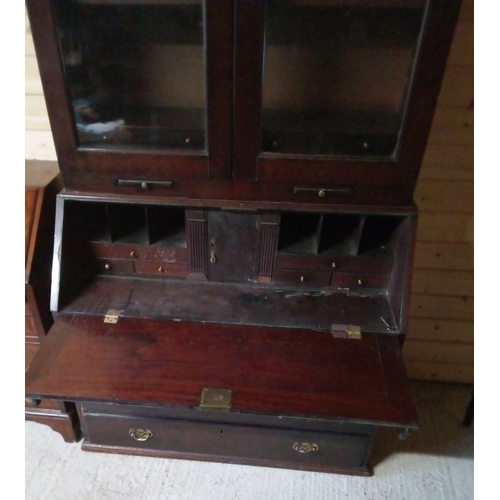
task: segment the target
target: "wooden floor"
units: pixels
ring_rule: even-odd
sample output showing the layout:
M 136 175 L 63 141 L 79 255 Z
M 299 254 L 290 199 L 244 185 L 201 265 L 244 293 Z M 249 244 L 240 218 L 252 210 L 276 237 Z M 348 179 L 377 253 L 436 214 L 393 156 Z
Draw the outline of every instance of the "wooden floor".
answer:
M 71 497 L 80 500 L 128 500 L 229 500 L 340 500 L 471 500 L 474 496 L 474 422 L 470 428 L 462 427 L 462 421 L 471 396 L 472 387 L 468 385 L 431 382 L 412 382 L 412 388 L 422 428 L 404 441 L 399 441 L 395 433 L 388 430 L 380 431 L 373 454 L 374 476 L 366 478 L 245 466 L 83 452 L 80 443 L 72 444 L 65 443 L 60 436 L 45 426 L 31 422 L 25 423 L 25 500 L 66 500 Z

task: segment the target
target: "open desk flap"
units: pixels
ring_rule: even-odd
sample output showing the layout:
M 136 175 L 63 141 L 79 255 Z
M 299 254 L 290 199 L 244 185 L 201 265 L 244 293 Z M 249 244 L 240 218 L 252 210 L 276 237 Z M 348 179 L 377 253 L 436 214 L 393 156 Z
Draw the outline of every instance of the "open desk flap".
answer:
M 119 318 L 116 324 L 105 323 L 103 316 L 61 315 L 57 320 L 26 373 L 26 395 L 37 399 L 54 398 L 72 401 L 96 401 L 198 407 L 205 388 L 231 390 L 230 411 L 361 421 L 395 426 L 417 427 L 417 419 L 402 359 L 398 336 L 393 335 L 362 333 L 361 339 L 336 338 L 330 333 L 299 329 Z

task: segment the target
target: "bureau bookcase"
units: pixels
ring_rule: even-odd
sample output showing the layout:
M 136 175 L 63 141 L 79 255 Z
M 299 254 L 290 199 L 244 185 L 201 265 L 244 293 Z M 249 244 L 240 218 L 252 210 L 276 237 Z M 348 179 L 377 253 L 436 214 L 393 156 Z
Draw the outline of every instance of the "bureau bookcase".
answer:
M 57 197 L 50 308 L 56 321 L 26 373 L 26 396 L 38 401 L 49 399 L 76 405 L 83 436 L 83 449 L 369 475 L 369 456 L 378 427 L 391 427 L 403 437 L 419 426 L 400 351 L 406 334 L 417 212 L 412 198 L 460 5 L 459 0 L 238 0 L 27 0 L 27 7 L 64 188 Z

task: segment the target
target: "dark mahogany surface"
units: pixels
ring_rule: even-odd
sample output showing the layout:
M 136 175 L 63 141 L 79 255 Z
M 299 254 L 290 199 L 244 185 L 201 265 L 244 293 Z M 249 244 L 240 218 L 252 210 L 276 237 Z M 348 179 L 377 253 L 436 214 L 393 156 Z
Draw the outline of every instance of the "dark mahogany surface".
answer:
M 224 388 L 232 390 L 232 411 L 254 412 L 347 419 L 399 426 L 416 426 L 417 419 L 405 373 L 397 336 L 364 334 L 361 340 L 338 339 L 329 334 L 282 328 L 264 328 L 136 319 L 119 319 L 118 324 L 105 324 L 102 317 L 81 315 L 61 315 L 57 320 L 41 351 L 34 359 L 26 375 L 26 393 L 34 397 L 50 396 L 54 398 L 131 403 L 166 404 L 199 407 L 202 388 Z
M 260 154 L 261 135 L 262 79 L 265 9 L 265 0 L 207 2 L 206 19 L 208 154 L 119 150 L 115 151 L 80 148 L 72 116 L 71 101 L 65 78 L 51 0 L 27 0 L 27 8 L 58 159 L 65 184 L 70 188 L 118 193 L 118 180 L 148 180 L 173 182 L 173 196 L 196 199 L 293 202 L 304 203 L 315 202 L 312 195 L 293 196 L 293 188 L 345 189 L 353 191 L 346 202 L 354 204 L 395 205 L 411 202 L 425 148 L 461 2 L 457 0 L 431 0 L 414 75 L 406 122 L 402 130 L 398 161 L 347 159 L 329 156 Z
M 306 328 L 316 330 L 330 331 L 332 324 L 358 324 L 363 330 L 373 332 L 387 332 L 386 324 L 379 318 L 384 317 L 389 323 L 394 320 L 388 296 L 383 291 L 339 292 L 327 289 L 285 286 L 210 282 L 188 280 L 109 277 L 96 277 L 84 288 L 80 289 L 73 300 L 67 304 L 67 294 L 63 293 L 59 300 L 60 311 L 66 313 L 80 313 L 103 316 L 109 309 L 120 310 L 123 317 L 201 321 L 215 323 L 244 324 L 264 326 L 282 326 L 290 328 Z

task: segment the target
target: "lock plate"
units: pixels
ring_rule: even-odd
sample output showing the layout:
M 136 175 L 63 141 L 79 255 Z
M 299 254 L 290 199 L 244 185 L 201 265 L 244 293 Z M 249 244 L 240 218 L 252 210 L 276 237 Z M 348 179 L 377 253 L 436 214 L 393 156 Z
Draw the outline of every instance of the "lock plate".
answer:
M 231 407 L 232 390 L 223 389 L 205 388 L 202 391 L 200 401 L 200 408 L 203 409 L 210 410 L 229 411 Z

